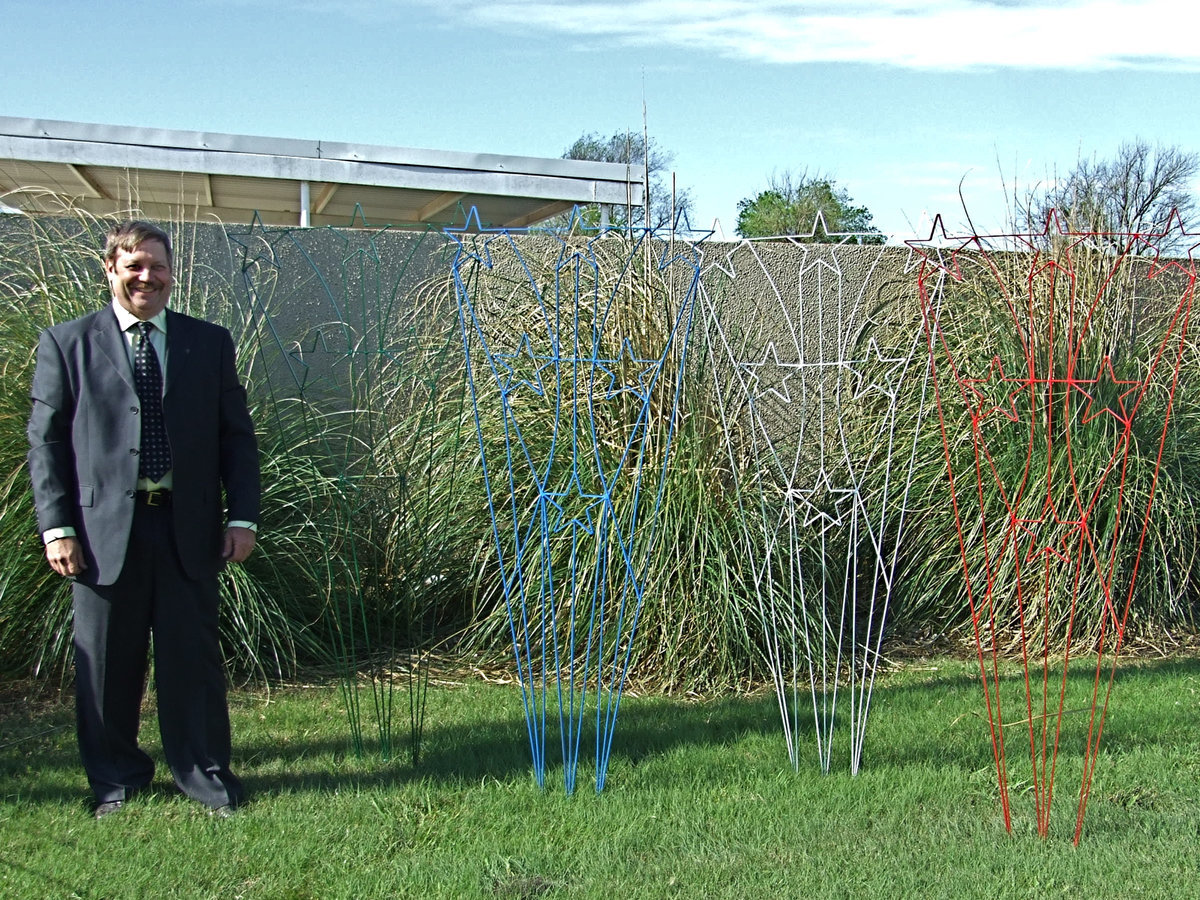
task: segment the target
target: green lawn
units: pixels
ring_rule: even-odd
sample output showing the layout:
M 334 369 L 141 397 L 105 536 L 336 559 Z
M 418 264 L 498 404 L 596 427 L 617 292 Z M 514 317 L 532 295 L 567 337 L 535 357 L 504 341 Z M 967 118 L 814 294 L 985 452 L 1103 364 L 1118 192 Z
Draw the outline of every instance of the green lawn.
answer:
M 1010 739 L 1014 828 L 1004 830 L 981 695 L 973 661 L 917 660 L 882 678 L 876 689 L 862 771 L 850 777 L 843 752 L 831 775 L 820 775 L 811 741 L 803 745 L 799 772 L 787 762 L 773 694 L 691 701 L 630 695 L 622 705 L 607 785 L 598 796 L 586 771 L 572 797 L 563 792 L 561 770 L 549 770 L 545 792 L 534 785 L 517 690 L 468 677 L 439 679 L 431 689 L 422 766 L 352 756 L 336 683 L 234 693 L 235 761 L 254 799 L 234 820 L 214 820 L 175 793 L 160 771 L 157 789 L 103 822 L 92 821 L 75 751 L 69 700 L 29 698 L 30 688 L 7 690 L 0 713 L 0 897 L 113 898 L 652 897 L 1194 897 L 1200 891 L 1200 658 L 1130 663 L 1118 678 L 1081 845 L 1071 843 L 1079 781 L 1078 741 L 1064 737 L 1050 838 L 1035 836 L 1032 795 L 1020 786 L 1029 770 L 1028 732 Z M 145 738 L 158 753 L 153 719 L 146 719 Z

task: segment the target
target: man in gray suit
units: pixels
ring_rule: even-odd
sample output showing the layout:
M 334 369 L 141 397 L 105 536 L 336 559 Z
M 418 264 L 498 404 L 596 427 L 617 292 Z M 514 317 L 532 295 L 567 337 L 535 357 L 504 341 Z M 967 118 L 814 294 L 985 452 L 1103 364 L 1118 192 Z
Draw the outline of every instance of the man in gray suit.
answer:
M 254 548 L 260 489 L 257 445 L 244 390 L 236 374 L 233 341 L 224 328 L 166 309 L 173 281 L 171 241 L 165 231 L 145 222 L 128 222 L 109 231 L 103 260 L 113 302 L 97 312 L 45 329 L 40 338 L 32 390 L 28 461 L 39 525 L 50 567 L 73 582 L 78 738 L 84 767 L 95 796 L 97 819 L 121 809 L 127 799 L 152 781 L 153 761 L 136 743 L 151 633 L 163 752 L 178 788 L 216 814 L 229 815 L 243 799 L 242 785 L 230 770 L 230 729 L 218 630 L 218 573 L 226 561 L 243 562 Z

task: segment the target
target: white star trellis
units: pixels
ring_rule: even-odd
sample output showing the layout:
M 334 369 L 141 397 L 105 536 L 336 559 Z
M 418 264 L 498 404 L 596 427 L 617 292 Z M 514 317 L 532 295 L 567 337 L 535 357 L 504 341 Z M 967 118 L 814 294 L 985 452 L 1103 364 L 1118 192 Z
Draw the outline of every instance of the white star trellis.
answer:
M 898 420 L 897 391 L 924 390 L 927 366 L 919 321 L 905 333 L 889 332 L 886 347 L 866 307 L 873 274 L 885 250 L 879 246 L 794 244 L 804 253 L 799 267 L 787 269 L 784 255 L 771 254 L 771 243 L 746 241 L 705 264 L 704 317 L 711 373 L 722 412 L 731 458 L 751 455 L 751 471 L 739 485 L 747 551 L 789 758 L 798 767 L 803 705 L 811 706 L 819 765 L 826 773 L 832 766 L 838 702 L 849 694 L 848 763 L 852 773 L 860 768 L 871 695 L 895 574 L 923 401 L 913 421 Z M 847 278 L 843 266 L 853 261 L 856 278 Z M 864 412 L 861 400 L 880 399 Z

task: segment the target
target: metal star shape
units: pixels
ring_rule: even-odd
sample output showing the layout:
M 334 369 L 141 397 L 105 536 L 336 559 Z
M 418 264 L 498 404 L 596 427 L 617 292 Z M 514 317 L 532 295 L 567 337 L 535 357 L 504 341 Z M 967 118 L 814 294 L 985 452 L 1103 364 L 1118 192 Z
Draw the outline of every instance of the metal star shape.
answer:
M 798 369 L 802 367 L 804 363 L 785 363 L 780 361 L 775 343 L 771 341 L 767 345 L 759 362 L 755 363 L 741 363 L 741 369 L 746 373 L 749 383 L 755 385 L 754 396 L 761 396 L 765 394 L 772 394 L 785 404 L 792 404 L 788 382 Z
M 806 526 L 819 522 L 823 531 L 843 525 L 846 519 L 846 513 L 854 506 L 858 493 L 856 489 L 834 487 L 826 470 L 823 468 L 818 471 L 813 487 L 801 489 L 790 487 L 786 490 L 785 495 L 790 505 L 804 513 L 802 524 Z
M 537 396 L 544 397 L 546 393 L 544 383 L 541 378 L 541 371 L 555 363 L 552 357 L 540 356 L 534 354 L 529 334 L 523 333 L 517 349 L 511 353 L 492 353 L 491 358 L 495 366 L 495 376 L 503 394 L 508 396 L 522 387 L 527 387 Z M 520 372 L 514 367 L 513 363 L 520 363 Z
M 1103 359 L 1095 377 L 1091 379 L 1071 379 L 1071 391 L 1086 398 L 1081 415 L 1081 423 L 1088 423 L 1104 415 L 1110 415 L 1126 430 L 1132 427 L 1132 421 L 1146 386 L 1141 381 L 1117 378 L 1111 359 L 1107 354 Z M 1096 401 L 1102 385 L 1109 385 L 1118 388 L 1128 386 L 1125 390 L 1119 392 L 1113 402 Z M 1132 402 L 1127 403 L 1130 397 L 1134 398 Z

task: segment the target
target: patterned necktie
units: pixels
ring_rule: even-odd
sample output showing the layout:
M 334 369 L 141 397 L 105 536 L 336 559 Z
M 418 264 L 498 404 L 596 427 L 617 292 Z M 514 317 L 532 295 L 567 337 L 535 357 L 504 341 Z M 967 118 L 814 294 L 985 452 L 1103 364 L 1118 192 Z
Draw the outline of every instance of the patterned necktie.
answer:
M 134 376 L 136 389 L 141 405 L 141 448 L 139 458 L 139 476 L 158 482 L 171 467 L 171 455 L 162 410 L 162 374 L 157 354 L 149 337 L 150 330 L 153 326 L 147 322 L 140 322 L 136 325 L 141 335 L 136 343 L 134 355 Z

